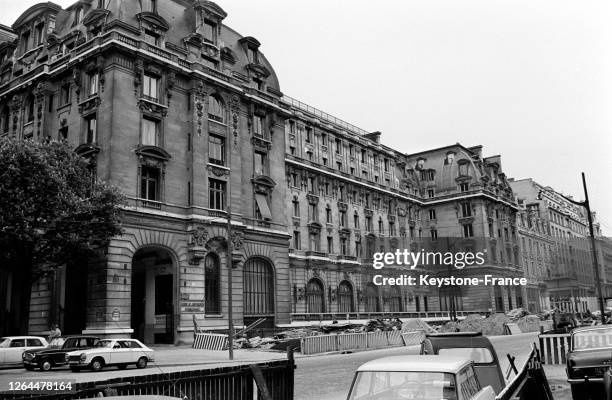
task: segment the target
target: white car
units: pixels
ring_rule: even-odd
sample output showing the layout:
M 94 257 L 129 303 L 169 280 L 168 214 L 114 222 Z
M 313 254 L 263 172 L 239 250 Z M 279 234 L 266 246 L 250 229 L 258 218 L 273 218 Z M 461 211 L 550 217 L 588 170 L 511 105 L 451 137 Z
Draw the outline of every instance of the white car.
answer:
M 145 368 L 149 362 L 154 361 L 154 351 L 135 339 L 102 339 L 97 342 L 93 348 L 89 349 L 70 352 L 66 354 L 66 359 L 69 365 L 70 369 L 74 372 L 87 368 L 93 371 L 99 371 L 106 366 L 116 366 L 120 369 L 125 369 L 128 365 L 133 364 L 138 368 Z
M 410 355 L 387 357 L 368 362 L 357 369 L 347 400 L 377 400 L 381 399 L 424 400 L 495 400 L 495 394 L 491 386 L 481 387 L 473 368 L 473 363 L 469 358 L 432 355 Z
M 46 348 L 49 344 L 45 338 L 36 336 L 11 336 L 9 337 L 0 337 L 0 367 L 15 366 L 22 367 L 22 355 L 25 350 L 33 350 Z

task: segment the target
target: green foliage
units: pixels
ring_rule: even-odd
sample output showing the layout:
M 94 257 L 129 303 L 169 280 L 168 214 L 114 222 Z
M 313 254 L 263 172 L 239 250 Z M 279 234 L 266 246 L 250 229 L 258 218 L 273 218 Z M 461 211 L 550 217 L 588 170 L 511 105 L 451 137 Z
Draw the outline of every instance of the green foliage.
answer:
M 37 274 L 66 262 L 77 253 L 99 249 L 107 245 L 111 237 L 121 234 L 121 215 L 120 208 L 124 198 L 115 188 L 92 181 L 87 162 L 72 151 L 68 144 L 59 142 L 41 143 L 0 137 L 0 260 L 4 261 L 0 265 L 12 264 L 21 268 L 29 265 L 34 279 Z

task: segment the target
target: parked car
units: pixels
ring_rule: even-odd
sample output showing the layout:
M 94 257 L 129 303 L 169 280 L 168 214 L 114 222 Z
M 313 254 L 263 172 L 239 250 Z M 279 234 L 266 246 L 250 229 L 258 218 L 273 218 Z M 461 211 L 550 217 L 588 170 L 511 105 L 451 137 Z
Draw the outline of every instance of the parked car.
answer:
M 603 385 L 604 381 L 604 375 L 610 367 L 612 350 L 612 325 L 599 325 L 597 326 L 583 327 L 575 329 L 571 332 L 570 350 L 566 358 L 566 370 L 568 381 L 571 385 L 572 397 L 575 400 L 585 400 L 597 395 L 605 392 Z
M 29 350 L 41 349 L 46 348 L 49 344 L 45 338 L 36 336 L 12 336 L 8 337 L 4 337 L 0 338 L 0 367 L 17 366 L 22 366 L 22 355 L 24 351 Z
M 347 400 L 375 400 L 398 399 L 441 400 L 495 400 L 495 393 L 490 386 L 482 387 L 474 370 L 472 361 L 466 357 L 458 357 L 421 355 L 386 357 L 368 362 L 359 367 L 356 373 Z
M 492 344 L 488 338 L 483 336 L 480 332 L 458 332 L 456 333 L 447 333 L 427 334 L 421 345 L 421 354 L 426 355 L 461 356 L 469 359 L 474 362 L 474 368 L 479 381 L 484 385 L 490 385 L 498 395 L 505 386 L 505 381 L 498 357 Z
M 135 339 L 104 339 L 97 341 L 93 348 L 80 351 L 73 351 L 66 354 L 66 359 L 70 368 L 73 372 L 88 368 L 94 371 L 98 371 L 107 366 L 116 366 L 120 369 L 125 369 L 128 365 L 133 364 L 140 368 L 146 368 L 147 364 L 154 360 L 154 351 Z
M 42 371 L 48 371 L 52 368 L 67 365 L 66 356 L 67 352 L 92 348 L 99 338 L 91 336 L 67 336 L 53 339 L 50 343 L 48 348 L 32 350 L 27 350 L 22 354 L 23 364 L 26 370 L 32 370 L 38 368 Z

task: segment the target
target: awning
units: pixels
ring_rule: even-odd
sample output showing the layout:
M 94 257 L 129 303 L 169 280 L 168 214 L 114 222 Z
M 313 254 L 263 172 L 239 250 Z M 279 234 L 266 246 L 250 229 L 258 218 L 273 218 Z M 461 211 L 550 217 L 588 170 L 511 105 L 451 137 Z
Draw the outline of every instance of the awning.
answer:
M 265 195 L 261 194 L 255 194 L 256 202 L 263 219 L 267 220 L 271 220 L 272 219 L 271 212 L 269 206 L 268 201 Z

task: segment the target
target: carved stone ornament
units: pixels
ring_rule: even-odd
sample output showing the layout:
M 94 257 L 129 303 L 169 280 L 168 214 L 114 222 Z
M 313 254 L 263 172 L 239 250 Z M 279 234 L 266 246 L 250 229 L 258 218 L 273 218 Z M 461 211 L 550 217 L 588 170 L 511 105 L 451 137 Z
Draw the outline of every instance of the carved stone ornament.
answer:
M 101 103 L 101 101 L 100 97 L 96 95 L 86 100 L 79 104 L 78 109 L 79 113 L 84 114 L 88 113 L 98 108 L 98 107 Z
M 236 232 L 232 233 L 231 239 L 233 250 L 241 250 L 243 247 L 243 234 L 240 232 Z
M 201 247 L 205 246 L 208 239 L 208 232 L 206 228 L 202 227 L 198 227 L 192 234 L 192 239 L 191 244 Z
M 255 150 L 268 151 L 272 148 L 272 144 L 268 141 L 258 137 L 254 136 L 251 139 L 251 143 L 252 143 L 255 149 Z
M 207 165 L 207 170 L 217 177 L 222 177 L 228 175 L 229 175 L 229 171 L 227 169 L 219 168 L 211 165 Z
M 138 99 L 138 106 L 141 111 L 149 113 L 158 116 L 162 117 L 166 117 L 168 113 L 168 108 L 164 106 L 154 102 L 149 101 L 145 99 Z

